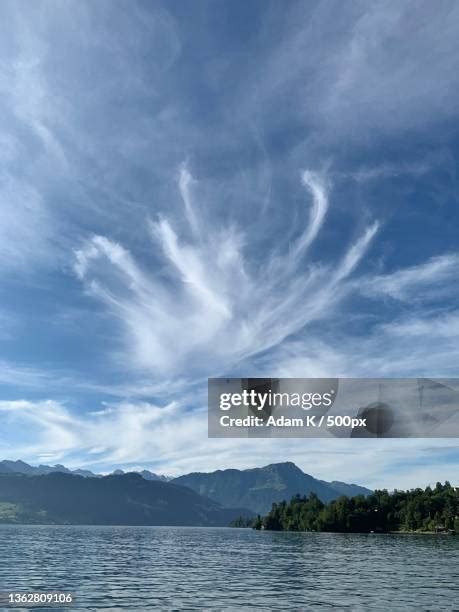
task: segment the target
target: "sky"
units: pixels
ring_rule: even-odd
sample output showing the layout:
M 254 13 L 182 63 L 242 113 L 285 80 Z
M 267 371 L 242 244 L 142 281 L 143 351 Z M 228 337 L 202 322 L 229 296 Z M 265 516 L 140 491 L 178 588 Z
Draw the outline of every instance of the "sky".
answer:
M 3 0 L 0 9 L 0 457 L 99 470 L 146 468 L 170 475 L 232 467 L 245 468 L 290 460 L 315 477 L 392 488 L 423 486 L 446 478 L 456 483 L 459 464 L 459 440 L 269 439 L 207 439 L 207 378 L 219 376 L 268 377 L 455 377 L 459 375 L 459 222 L 457 161 L 459 156 L 459 2 L 364 1 L 174 0 L 163 1 Z

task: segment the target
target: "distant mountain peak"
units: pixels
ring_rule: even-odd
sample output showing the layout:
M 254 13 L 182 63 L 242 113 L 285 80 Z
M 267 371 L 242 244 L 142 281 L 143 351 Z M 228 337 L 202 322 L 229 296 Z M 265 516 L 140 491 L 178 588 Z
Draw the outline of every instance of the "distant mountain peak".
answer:
M 260 468 L 218 470 L 210 473 L 193 473 L 174 478 L 172 482 L 189 487 L 198 493 L 216 501 L 226 507 L 245 507 L 257 513 L 266 514 L 271 508 L 272 502 L 288 501 L 296 495 L 307 495 L 314 493 L 325 503 L 344 495 L 351 496 L 362 494 L 367 496 L 371 491 L 362 487 L 335 482 L 331 483 L 319 480 L 305 473 L 292 461 L 272 463 Z
M 286 462 L 281 462 L 269 464 L 261 468 L 253 468 L 256 469 L 272 469 L 280 471 L 293 472 L 299 472 L 304 473 L 294 462 L 290 461 L 284 461 Z

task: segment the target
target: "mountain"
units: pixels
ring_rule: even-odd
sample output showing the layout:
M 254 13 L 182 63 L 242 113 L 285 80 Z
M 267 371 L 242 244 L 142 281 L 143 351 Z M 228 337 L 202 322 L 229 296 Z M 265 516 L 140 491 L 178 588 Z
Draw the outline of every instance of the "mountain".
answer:
M 28 475 L 44 475 L 56 472 L 78 475 L 86 477 L 101 477 L 101 474 L 96 474 L 89 470 L 81 469 L 76 469 L 72 470 L 60 464 L 52 466 L 44 465 L 32 466 L 20 460 L 16 461 L 4 460 L 0 462 L 0 473 L 18 473 Z M 143 470 L 138 472 L 145 480 L 159 480 L 165 482 L 169 482 L 170 478 L 152 472 L 148 470 Z M 127 473 L 120 469 L 118 469 L 113 472 L 114 475 L 122 475 Z
M 8 460 L 4 460 L 0 462 L 0 473 L 19 473 L 27 475 L 31 475 L 36 473 L 37 468 L 33 467 L 26 463 L 20 460 L 14 461 Z
M 337 481 L 328 482 L 324 481 L 319 481 L 326 484 L 336 491 L 340 496 L 355 497 L 360 495 L 367 496 L 373 493 L 370 489 L 354 484 L 348 484 L 343 482 Z
M 139 471 L 131 472 L 132 473 L 137 473 L 141 476 L 146 480 L 151 480 L 158 481 L 167 482 L 172 479 L 168 477 L 163 475 L 159 475 L 148 470 L 143 470 Z M 117 475 L 122 475 L 127 473 L 120 469 L 112 471 L 112 474 Z
M 223 506 L 228 507 L 238 506 L 247 508 L 259 514 L 266 514 L 271 508 L 272 503 L 290 499 L 297 494 L 307 495 L 313 492 L 324 502 L 329 502 L 343 495 L 369 495 L 371 491 L 362 487 L 339 482 L 330 483 L 318 480 L 305 473 L 292 462 L 271 464 L 264 467 L 244 470 L 231 469 L 219 470 L 209 473 L 192 473 L 173 479 L 171 483 L 187 486 L 196 492 L 218 502 Z
M 175 484 L 146 480 L 138 474 L 113 475 L 102 477 L 85 477 L 59 472 L 53 472 L 46 475 L 31 475 L 0 473 L 0 523 L 81 524 L 138 525 L 170 525 L 225 526 L 240 515 L 250 516 L 250 512 L 242 508 L 229 509 L 196 493 L 189 488 Z
M 149 480 L 159 480 L 164 482 L 168 482 L 172 479 L 170 477 L 162 475 L 159 475 L 148 470 L 142 470 L 138 472 L 144 479 Z
M 88 470 L 80 469 L 71 470 L 63 465 L 59 464 L 52 466 L 44 465 L 32 466 L 20 460 L 15 461 L 9 460 L 0 461 L 0 473 L 14 473 L 28 475 L 44 475 L 56 472 L 79 475 L 87 477 L 99 476 Z
M 285 462 L 247 470 L 228 469 L 207 473 L 191 473 L 172 479 L 154 473 L 148 470 L 126 473 L 120 469 L 113 471 L 112 476 L 126 476 L 130 474 L 137 474 L 143 479 L 150 482 L 174 483 L 181 486 L 186 486 L 198 494 L 208 498 L 226 508 L 240 507 L 265 515 L 271 508 L 272 503 L 291 499 L 295 494 L 306 495 L 314 491 L 323 502 L 329 502 L 343 495 L 350 497 L 371 494 L 370 490 L 360 486 L 337 481 L 329 482 L 316 479 L 305 473 L 292 462 Z M 34 467 L 20 460 L 14 461 L 5 460 L 0 462 L 0 474 L 10 474 L 17 473 L 29 476 L 48 475 L 58 473 L 100 479 L 104 477 L 87 470 L 72 470 L 60 464 L 53 466 L 41 465 Z
M 37 475 L 43 475 L 51 473 L 58 472 L 78 475 L 86 477 L 98 477 L 99 475 L 94 473 L 89 470 L 79 469 L 71 470 L 60 464 L 56 464 L 55 466 L 40 465 L 36 468 L 31 468 L 35 471 L 33 473 Z

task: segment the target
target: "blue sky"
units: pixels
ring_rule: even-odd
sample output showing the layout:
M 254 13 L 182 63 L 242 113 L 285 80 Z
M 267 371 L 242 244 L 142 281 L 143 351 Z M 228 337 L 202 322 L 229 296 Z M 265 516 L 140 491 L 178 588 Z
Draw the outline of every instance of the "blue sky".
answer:
M 459 461 L 458 440 L 207 440 L 206 379 L 210 376 L 459 376 L 459 231 L 458 183 L 459 5 L 455 2 L 241 2 L 34 1 L 1 2 L 0 32 L 0 456 L 38 463 L 62 463 L 100 470 L 144 467 L 171 474 L 228 467 L 249 467 L 289 459 L 319 478 L 357 481 L 372 486 L 415 486 L 455 477 Z

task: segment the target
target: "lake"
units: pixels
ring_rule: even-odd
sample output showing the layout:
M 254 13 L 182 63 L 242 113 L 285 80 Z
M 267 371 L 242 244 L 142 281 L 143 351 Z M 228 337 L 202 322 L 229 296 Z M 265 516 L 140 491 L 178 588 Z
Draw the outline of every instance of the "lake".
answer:
M 186 609 L 229 610 L 255 608 L 266 610 L 325 610 L 329 609 L 370 610 L 459 610 L 459 537 L 435 535 L 373 535 L 259 532 L 248 529 L 213 528 L 65 526 L 25 526 L 1 525 L 0 530 L 0 591 L 41 592 L 62 591 L 75 593 L 76 600 L 71 609 L 106 610 Z

